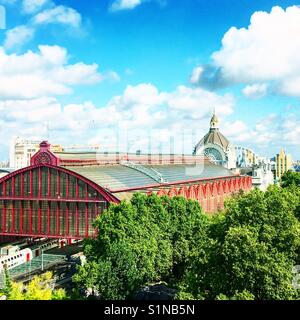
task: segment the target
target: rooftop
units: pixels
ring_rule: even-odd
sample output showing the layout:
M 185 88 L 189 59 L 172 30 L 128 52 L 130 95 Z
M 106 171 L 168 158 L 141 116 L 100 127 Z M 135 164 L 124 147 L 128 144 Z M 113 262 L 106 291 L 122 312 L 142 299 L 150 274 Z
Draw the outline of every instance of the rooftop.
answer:
M 229 144 L 229 142 L 227 138 L 216 128 L 211 128 L 209 131 L 200 141 L 195 147 L 194 152 L 195 155 L 200 148 L 201 150 L 201 147 L 210 143 L 211 144 L 215 144 L 219 145 L 226 150 Z
M 102 165 L 110 165 L 119 164 L 123 161 L 131 161 L 135 163 L 143 165 L 154 164 L 193 164 L 205 161 L 204 156 L 200 155 L 174 154 L 143 154 L 120 152 L 98 152 L 93 151 L 89 152 L 54 152 L 55 156 L 59 159 L 60 166 L 65 166 L 72 165 L 70 166 L 95 165 L 97 166 Z
M 40 149 L 31 159 L 31 165 L 44 164 L 57 165 L 65 168 L 85 177 L 104 188 L 112 192 L 120 192 L 120 190 L 146 189 L 150 187 L 153 188 L 167 185 L 184 184 L 198 181 L 206 179 L 215 179 L 225 177 L 234 176 L 234 173 L 224 167 L 211 163 L 207 158 L 200 156 L 179 154 L 146 154 L 91 152 L 62 152 L 54 153 L 49 150 L 49 143 L 43 142 Z
M 200 180 L 210 178 L 214 179 L 215 178 L 234 175 L 231 171 L 221 166 L 215 165 L 211 163 L 203 162 L 202 164 L 194 165 L 177 164 L 161 165 L 148 165 L 140 166 L 143 168 L 134 168 L 123 165 L 91 166 L 67 166 L 66 168 L 84 176 L 105 188 L 111 191 L 115 191 L 119 189 L 146 187 L 147 186 L 159 186 L 162 184 L 155 179 L 155 175 L 151 176 L 152 175 L 146 172 L 153 170 L 153 172 L 158 173 L 163 179 L 164 183 L 177 183 L 183 181 Z

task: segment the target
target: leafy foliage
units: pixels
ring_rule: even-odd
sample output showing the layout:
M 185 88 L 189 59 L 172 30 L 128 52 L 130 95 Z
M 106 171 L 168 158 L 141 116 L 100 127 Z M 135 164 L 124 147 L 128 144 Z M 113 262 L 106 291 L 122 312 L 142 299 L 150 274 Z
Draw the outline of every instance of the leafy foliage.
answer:
M 241 193 L 228 200 L 224 211 L 210 217 L 205 215 L 197 202 L 178 197 L 171 198 L 135 194 L 130 202 L 123 202 L 119 205 L 113 205 L 96 220 L 95 225 L 98 229 L 98 238 L 86 240 L 85 249 L 87 262 L 73 278 L 79 289 L 90 290 L 102 299 L 129 299 L 142 286 L 153 282 L 164 281 L 178 289 L 176 299 L 252 300 L 257 299 L 294 299 L 299 297 L 292 285 L 292 267 L 299 263 L 300 235 L 299 211 L 300 205 L 300 190 L 294 183 L 283 188 L 272 186 L 265 192 L 256 189 L 246 194 Z
M 241 291 L 243 292 L 235 292 L 235 294 L 231 297 L 229 297 L 223 294 L 218 295 L 216 298 L 216 300 L 255 300 L 255 296 L 246 290 Z
M 181 197 L 170 198 L 166 197 L 148 196 L 141 194 L 135 194 L 130 203 L 124 202 L 117 206 L 113 205 L 96 220 L 95 225 L 98 229 L 98 238 L 94 240 L 87 240 L 85 247 L 85 253 L 87 257 L 88 263 L 80 269 L 74 280 L 80 288 L 86 289 L 91 288 L 103 299 L 121 299 L 130 298 L 135 291 L 141 286 L 148 283 L 162 281 L 171 282 L 181 278 L 192 256 L 199 252 L 199 243 L 203 242 L 206 236 L 206 230 L 208 226 L 208 218 L 203 213 L 198 203 L 193 201 L 188 201 Z
M 292 186 L 296 186 L 299 187 L 300 185 L 300 173 L 291 171 L 289 170 L 282 175 L 281 180 L 281 185 L 284 189 L 285 188 Z
M 62 289 L 54 290 L 51 285 L 53 281 L 52 273 L 50 271 L 39 276 L 35 276 L 28 284 L 29 285 L 24 285 L 20 283 L 11 282 L 7 272 L 6 274 L 6 283 L 5 288 L 2 293 L 7 297 L 8 300 L 63 300 L 67 298 L 64 290 Z
M 196 297 L 204 294 L 206 298 L 211 299 L 220 298 L 220 294 L 230 298 L 235 297 L 237 293 L 247 291 L 257 299 L 293 299 L 296 293 L 292 285 L 292 268 L 298 261 L 300 226 L 293 212 L 296 208 L 298 199 L 288 190 L 281 189 L 277 187 L 270 187 L 265 193 L 256 189 L 245 195 L 238 195 L 227 203 L 225 212 L 213 218 L 210 226 L 209 233 L 212 240 L 206 251 L 208 256 L 206 261 L 194 259 L 192 268 L 187 271 L 185 280 L 187 288 Z

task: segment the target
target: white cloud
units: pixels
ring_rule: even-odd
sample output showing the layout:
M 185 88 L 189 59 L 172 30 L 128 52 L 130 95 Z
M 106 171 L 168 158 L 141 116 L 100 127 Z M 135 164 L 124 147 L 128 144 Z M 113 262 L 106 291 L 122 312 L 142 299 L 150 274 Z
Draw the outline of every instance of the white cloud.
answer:
M 118 136 L 123 139 L 118 145 L 126 145 L 127 141 L 130 141 L 130 147 L 132 152 L 140 148 L 148 153 L 149 134 L 152 138 L 151 145 L 153 152 L 157 152 L 161 148 L 166 152 L 170 152 L 170 137 L 174 138 L 175 146 L 175 152 L 182 152 L 183 147 L 187 153 L 191 153 L 198 136 L 199 140 L 207 131 L 209 126 L 209 120 L 214 106 L 216 106 L 217 111 L 221 118 L 229 114 L 233 111 L 234 103 L 233 97 L 226 95 L 218 95 L 199 88 L 190 88 L 183 86 L 179 86 L 175 91 L 167 92 L 158 91 L 158 88 L 151 84 L 144 83 L 134 86 L 127 86 L 122 95 L 113 97 L 105 107 L 100 109 L 101 114 L 110 114 L 110 121 L 108 126 L 111 131 L 111 140 L 105 141 L 105 145 L 109 145 L 112 140 L 116 141 L 116 131 L 120 131 Z M 103 125 L 98 131 L 98 143 L 103 143 L 101 139 L 102 135 L 101 131 L 106 122 L 100 121 Z M 97 142 L 94 138 L 92 142 Z M 183 142 L 183 135 L 185 139 Z
M 22 25 L 9 30 L 6 33 L 4 43 L 4 48 L 7 50 L 18 48 L 20 47 L 27 42 L 28 42 L 33 38 L 35 31 L 33 28 L 23 25 Z
M 52 1 L 50 0 L 23 0 L 22 4 L 23 10 L 25 13 L 30 14 L 36 13 L 38 11 L 42 9 L 45 5 L 50 3 Z
M 175 92 L 168 95 L 168 103 L 172 109 L 183 111 L 182 112 L 186 113 L 185 117 L 187 118 L 200 119 L 211 115 L 213 109 L 215 109 L 219 116 L 229 115 L 233 112 L 234 99 L 232 95 L 228 94 L 221 96 L 209 91 L 205 90 L 201 88 L 191 88 L 183 86 L 179 86 Z
M 55 24 L 76 28 L 77 36 L 79 31 L 81 32 L 82 19 L 81 14 L 71 7 L 60 5 L 57 6 L 52 0 L 19 0 L 23 13 L 30 15 L 27 22 L 23 25 L 19 25 L 12 29 L 7 31 L 5 37 L 3 45 L 6 49 L 20 49 L 23 45 L 32 40 L 35 34 L 38 30 L 38 26 L 43 25 Z M 17 0 L 13 1 L 9 0 L 6 4 L 14 4 Z
M 271 157 L 278 153 L 280 149 L 284 148 L 295 154 L 299 154 L 298 149 L 300 137 L 300 119 L 298 115 L 291 113 L 279 115 L 279 114 L 272 113 L 257 121 L 254 125 L 250 125 L 240 120 L 226 122 L 221 128 L 222 133 L 232 142 L 236 145 L 252 148 L 257 153 L 263 156 L 269 156 Z
M 266 117 L 256 123 L 255 128 L 256 131 L 259 132 L 264 132 L 268 131 L 268 130 L 274 123 L 274 127 L 275 127 L 277 122 L 278 122 L 278 115 L 274 113 L 275 114 L 270 114 Z
M 194 69 L 191 76 L 190 81 L 193 84 L 197 84 L 199 82 L 199 78 L 200 79 L 203 72 L 203 67 L 199 66 L 195 68 Z
M 277 6 L 272 8 L 271 13 L 263 12 L 256 12 L 252 15 L 250 24 L 247 29 L 243 28 L 239 29 L 232 27 L 223 37 L 221 50 L 213 54 L 213 59 L 216 65 L 222 67 L 224 76 L 229 79 L 248 82 L 260 80 L 262 81 L 280 79 L 295 73 L 295 62 L 298 69 L 300 64 L 297 58 L 300 46 L 300 41 L 298 35 L 300 31 L 300 8 L 296 6 L 289 7 L 285 10 Z
M 86 102 L 79 104 L 63 105 L 54 97 L 22 98 L 25 94 L 22 92 L 21 98 L 12 98 L 0 101 L 0 110 L 1 114 L 0 121 L 0 139 L 8 141 L 14 135 L 29 136 L 33 138 L 39 132 L 41 137 L 45 137 L 48 122 L 52 142 L 61 142 L 65 144 L 71 144 L 75 140 L 84 144 L 92 138 L 94 142 L 110 144 L 118 138 L 116 132 L 120 132 L 119 138 L 123 139 L 122 145 L 126 144 L 126 132 L 132 148 L 143 147 L 144 152 L 148 139 L 148 133 L 151 132 L 152 139 L 152 147 L 157 151 L 161 143 L 165 152 L 169 151 L 169 138 L 173 136 L 175 140 L 176 152 L 181 152 L 182 133 L 186 133 L 186 139 L 182 147 L 186 148 L 186 152 L 192 152 L 193 144 L 197 142 L 191 139 L 191 130 L 196 132 L 195 137 L 200 139 L 208 129 L 212 108 L 208 107 L 213 104 L 217 106 L 218 113 L 221 118 L 232 112 L 234 102 L 232 98 L 215 94 L 210 92 L 208 93 L 201 89 L 193 89 L 182 86 L 171 92 L 161 92 L 153 84 L 141 84 L 134 86 L 128 86 L 121 95 L 113 97 L 105 106 L 97 106 L 91 102 Z M 31 57 L 22 65 L 29 67 Z M 110 141 L 105 138 L 110 136 Z M 59 60 L 63 61 L 62 55 Z M 22 71 L 26 73 L 25 67 Z
M 55 98 L 49 98 L 43 97 L 43 98 L 28 100 L 10 100 L 0 101 L 0 111 L 3 112 L 3 118 L 8 122 L 13 122 L 15 121 L 21 125 L 20 128 L 24 124 L 35 125 L 41 121 L 43 125 L 46 119 L 50 120 L 55 121 L 56 117 L 60 114 L 60 105 Z
M 264 97 L 267 93 L 267 88 L 268 88 L 267 84 L 262 83 L 260 84 L 247 85 L 242 91 L 243 93 L 247 98 L 256 99 Z
M 60 5 L 61 6 L 56 6 L 53 8 L 47 9 L 39 13 L 33 18 L 33 22 L 36 24 L 51 24 L 51 23 L 68 25 L 74 27 L 79 27 L 81 24 L 81 20 L 82 20 L 81 16 L 77 11 L 72 8 Z
M 247 126 L 243 121 L 239 120 L 234 120 L 236 121 L 230 121 L 225 123 L 220 128 L 223 134 L 233 143 L 238 145 L 242 144 L 243 146 L 251 141 L 256 135 L 255 131 Z
M 119 82 L 121 81 L 121 77 L 120 76 L 117 72 L 113 71 L 108 71 L 104 76 L 104 78 L 111 81 L 112 82 Z
M 142 2 L 142 0 L 117 0 L 113 2 L 111 6 L 111 11 L 132 10 L 131 9 L 137 8 L 135 7 L 139 6 Z
M 47 96 L 67 94 L 72 92 L 72 85 L 89 84 L 99 82 L 103 77 L 98 72 L 98 66 L 95 64 L 88 65 L 81 62 L 74 64 L 68 64 L 68 54 L 65 48 L 57 46 L 39 46 L 39 51 L 35 53 L 30 51 L 20 55 L 12 54 L 7 54 L 0 46 L 0 95 L 1 99 L 27 99 L 38 98 L 43 96 Z
M 128 85 L 123 94 L 123 95 L 112 98 L 110 103 L 113 104 L 118 105 L 118 108 L 125 110 L 127 110 L 135 106 L 148 106 L 148 107 L 160 105 L 164 101 L 162 96 L 159 92 L 157 88 L 151 84 L 141 84 L 134 86 Z
M 252 125 L 246 123 L 240 120 L 228 121 L 227 116 L 233 112 L 235 102 L 232 96 L 215 94 L 200 88 L 190 88 L 180 85 L 176 90 L 169 92 L 163 92 L 151 84 L 144 83 L 134 86 L 128 86 L 121 95 L 113 97 L 106 105 L 100 106 L 88 101 L 82 103 L 62 105 L 55 97 L 43 97 L 23 99 L 9 99 L 0 101 L 0 138 L 5 144 L 13 135 L 18 135 L 33 138 L 46 138 L 48 124 L 50 135 L 50 142 L 71 145 L 75 140 L 77 144 L 98 143 L 104 148 L 116 149 L 119 145 L 125 152 L 128 142 L 130 151 L 140 149 L 144 152 L 148 152 L 150 144 L 152 152 L 170 152 L 170 139 L 174 138 L 174 152 L 182 152 L 191 153 L 194 146 L 208 130 L 212 110 L 214 105 L 220 120 L 220 130 L 233 144 L 251 148 L 259 154 L 265 155 L 267 151 L 274 150 L 274 153 L 284 146 L 292 148 L 299 144 L 300 134 L 300 118 L 291 112 L 283 115 L 271 114 Z M 59 61 L 64 61 L 63 55 L 56 54 Z M 29 64 L 29 57 L 25 65 Z
M 156 2 L 160 7 L 164 7 L 167 3 L 167 0 L 114 0 L 111 5 L 110 7 L 110 11 L 115 12 L 117 11 L 132 10 L 144 3 L 149 2 Z
M 271 13 L 259 11 L 254 13 L 251 18 L 250 25 L 246 28 L 241 28 L 231 27 L 225 34 L 222 40 L 222 49 L 212 54 L 212 60 L 215 70 L 214 74 L 210 74 L 209 80 L 213 82 L 218 82 L 229 84 L 241 83 L 250 85 L 266 83 L 272 88 L 272 92 L 293 96 L 300 96 L 300 61 L 299 57 L 300 47 L 300 6 L 290 6 L 285 10 L 278 6 L 272 8 Z M 197 68 L 193 74 L 197 73 Z M 201 76 L 206 75 L 204 72 Z
M 208 127 L 210 117 L 214 106 L 221 118 L 232 113 L 234 106 L 234 98 L 230 95 L 220 95 L 198 88 L 190 88 L 183 86 L 179 86 L 175 91 L 169 92 L 160 92 L 158 88 L 151 84 L 143 83 L 135 86 L 127 86 L 122 95 L 113 97 L 101 112 L 110 114 L 108 110 L 115 110 L 119 115 L 114 125 L 121 126 L 130 130 L 162 129 L 181 135 L 184 130 L 200 130 L 204 134 Z

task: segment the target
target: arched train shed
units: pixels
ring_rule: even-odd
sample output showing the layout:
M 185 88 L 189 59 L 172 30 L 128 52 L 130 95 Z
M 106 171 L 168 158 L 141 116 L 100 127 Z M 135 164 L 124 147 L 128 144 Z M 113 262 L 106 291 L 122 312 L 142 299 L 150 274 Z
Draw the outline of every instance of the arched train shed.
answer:
M 112 203 L 117 203 L 123 199 L 129 199 L 134 192 L 155 193 L 159 195 L 175 196 L 180 195 L 190 199 L 198 200 L 206 212 L 214 212 L 219 208 L 223 208 L 225 198 L 240 190 L 249 191 L 252 187 L 252 177 L 235 175 L 223 167 L 201 160 L 201 165 L 192 163 L 196 158 L 191 156 L 175 160 L 160 160 L 165 158 L 159 157 L 143 160 L 143 155 L 126 156 L 126 161 L 118 154 L 117 160 L 107 161 L 107 154 L 85 153 L 70 154 L 66 153 L 54 154 L 50 151 L 50 145 L 45 141 L 40 144 L 40 150 L 32 157 L 31 166 L 10 173 L 0 179 L 0 236 L 48 237 L 54 238 L 80 239 L 95 236 L 95 231 L 91 224 L 96 217 Z

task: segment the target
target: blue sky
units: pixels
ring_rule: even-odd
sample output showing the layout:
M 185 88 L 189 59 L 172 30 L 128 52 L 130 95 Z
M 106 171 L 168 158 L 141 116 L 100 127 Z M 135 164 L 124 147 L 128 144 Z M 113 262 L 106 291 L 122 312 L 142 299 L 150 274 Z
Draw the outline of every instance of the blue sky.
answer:
M 234 144 L 252 148 L 261 155 L 272 156 L 282 147 L 292 154 L 294 159 L 300 159 L 299 141 L 300 135 L 299 101 L 300 93 L 300 64 L 297 59 L 300 48 L 300 10 L 295 1 L 247 0 L 188 0 L 182 1 L 166 0 L 17 0 L 0 0 L 6 11 L 6 29 L 0 30 L 0 115 L 1 159 L 8 159 L 8 145 L 14 136 L 42 139 L 48 137 L 51 143 L 74 144 L 100 144 L 106 149 L 129 148 L 127 144 L 130 140 L 130 151 L 141 149 L 148 153 L 150 136 L 152 152 L 162 149 L 168 153 L 170 136 L 175 138 L 175 151 L 191 153 L 193 145 L 207 132 L 210 114 L 215 106 L 220 119 L 220 129 Z

